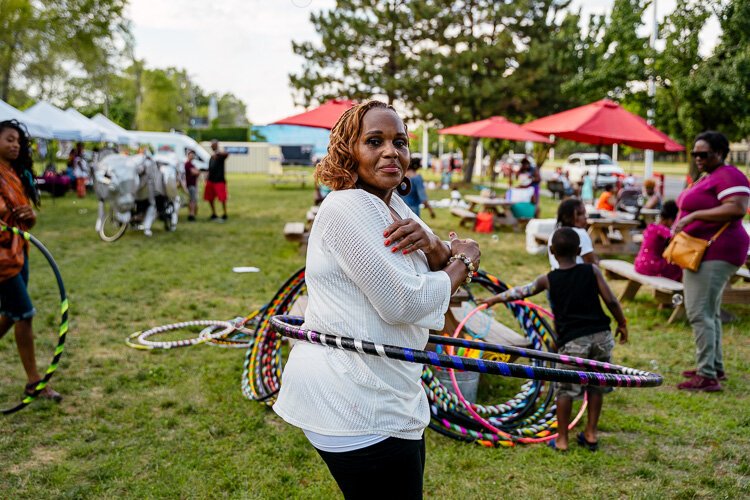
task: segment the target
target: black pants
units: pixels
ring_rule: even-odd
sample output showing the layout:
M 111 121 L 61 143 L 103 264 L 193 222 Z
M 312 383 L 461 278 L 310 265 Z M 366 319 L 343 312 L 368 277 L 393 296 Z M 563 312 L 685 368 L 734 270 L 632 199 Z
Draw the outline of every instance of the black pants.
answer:
M 421 499 L 422 495 L 425 458 L 425 446 L 424 437 L 419 440 L 408 440 L 391 437 L 374 445 L 354 451 L 339 453 L 333 453 L 315 449 L 325 462 L 338 485 L 347 500 L 354 500 L 374 498 L 383 499 Z

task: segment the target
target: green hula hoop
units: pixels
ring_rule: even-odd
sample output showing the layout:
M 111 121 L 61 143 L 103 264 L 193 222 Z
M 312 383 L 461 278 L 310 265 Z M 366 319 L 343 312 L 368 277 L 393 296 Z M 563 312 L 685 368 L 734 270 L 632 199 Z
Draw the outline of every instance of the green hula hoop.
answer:
M 59 327 L 58 342 L 54 352 L 52 360 L 46 370 L 44 376 L 35 386 L 32 393 L 25 396 L 20 403 L 13 407 L 6 409 L 0 410 L 1 413 L 5 415 L 14 413 L 24 408 L 36 399 L 41 391 L 46 387 L 58 367 L 60 359 L 62 355 L 69 324 L 69 305 L 64 285 L 60 271 L 52 255 L 42 243 L 32 235 L 15 227 L 11 227 L 0 223 L 0 231 L 6 231 L 30 241 L 44 256 L 47 260 L 55 276 L 59 290 L 61 303 L 60 308 L 61 318 Z

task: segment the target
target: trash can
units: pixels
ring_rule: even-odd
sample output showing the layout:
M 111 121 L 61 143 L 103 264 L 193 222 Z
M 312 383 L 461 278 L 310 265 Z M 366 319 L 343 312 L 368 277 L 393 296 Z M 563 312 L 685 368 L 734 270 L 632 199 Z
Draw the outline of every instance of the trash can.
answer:
M 474 372 L 454 370 L 458 386 L 464 398 L 471 403 L 476 402 L 478 388 L 480 375 L 478 372 Z M 455 393 L 451 378 L 448 370 L 435 367 L 434 374 L 446 389 L 452 393 Z

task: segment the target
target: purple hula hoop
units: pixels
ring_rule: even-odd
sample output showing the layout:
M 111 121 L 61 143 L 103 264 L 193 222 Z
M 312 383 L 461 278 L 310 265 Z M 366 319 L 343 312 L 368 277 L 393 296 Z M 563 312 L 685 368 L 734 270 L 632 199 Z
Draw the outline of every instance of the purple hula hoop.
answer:
M 661 375 L 622 366 L 580 358 L 526 349 L 518 349 L 506 346 L 435 336 L 430 336 L 430 342 L 451 345 L 458 345 L 496 352 L 513 352 L 525 357 L 555 361 L 565 364 L 588 368 L 597 371 L 584 371 L 550 368 L 492 361 L 438 353 L 395 346 L 378 344 L 369 341 L 316 332 L 299 328 L 303 321 L 301 317 L 282 315 L 271 317 L 271 327 L 278 333 L 286 337 L 335 348 L 392 359 L 447 368 L 519 378 L 571 383 L 582 385 L 617 387 L 654 387 L 663 384 L 663 379 Z

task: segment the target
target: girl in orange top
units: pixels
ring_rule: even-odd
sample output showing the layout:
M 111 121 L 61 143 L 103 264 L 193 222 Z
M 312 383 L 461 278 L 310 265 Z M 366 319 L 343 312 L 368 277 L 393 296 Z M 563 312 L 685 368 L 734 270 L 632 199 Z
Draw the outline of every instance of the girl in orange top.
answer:
M 604 192 L 600 196 L 597 203 L 596 208 L 597 210 L 610 211 L 615 211 L 615 201 L 614 188 L 612 184 L 607 184 L 604 189 Z
M 0 234 L 0 339 L 15 325 L 15 340 L 27 378 L 26 393 L 31 393 L 41 377 L 36 366 L 32 325 L 32 319 L 36 312 L 29 296 L 27 288 L 29 275 L 28 252 L 28 243 L 23 238 L 3 230 Z M 4 225 L 13 226 L 25 231 L 33 227 L 36 221 L 36 215 L 31 204 L 38 206 L 39 198 L 34 181 L 28 136 L 24 126 L 14 120 L 0 122 L 0 219 Z M 40 392 L 39 397 L 60 401 L 62 397 L 48 385 Z

